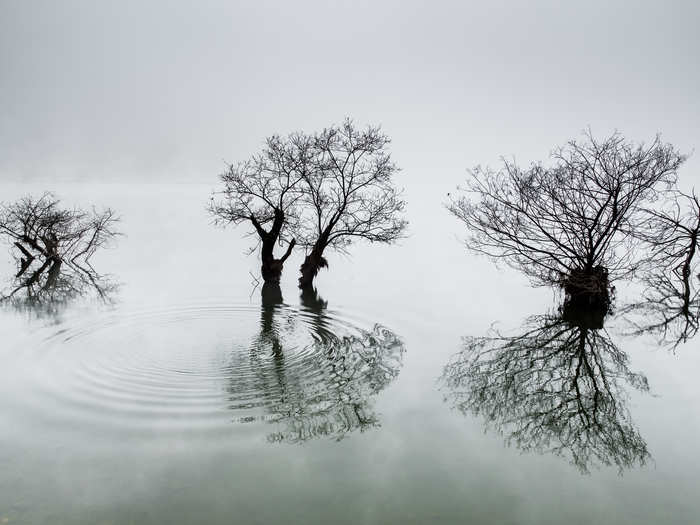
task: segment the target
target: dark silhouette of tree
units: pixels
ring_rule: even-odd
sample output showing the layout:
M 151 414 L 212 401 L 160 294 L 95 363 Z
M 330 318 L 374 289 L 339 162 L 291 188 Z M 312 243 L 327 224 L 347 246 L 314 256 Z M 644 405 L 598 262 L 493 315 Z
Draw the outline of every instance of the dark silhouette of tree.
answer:
M 296 241 L 288 238 L 287 232 L 297 217 L 297 204 L 301 194 L 298 190 L 298 186 L 309 170 L 311 152 L 311 139 L 302 133 L 294 133 L 284 138 L 276 135 L 268 138 L 262 152 L 254 155 L 247 161 L 232 165 L 220 177 L 224 188 L 213 196 L 208 209 L 219 225 L 248 223 L 253 230 L 249 233 L 257 236 L 258 241 L 251 251 L 260 245 L 261 261 L 261 273 L 264 281 L 272 283 L 279 282 L 285 262 L 291 253 Z M 281 258 L 274 258 L 274 246 L 284 241 L 288 241 L 287 249 Z
M 261 419 L 279 429 L 267 436 L 270 442 L 297 443 L 316 438 L 327 437 L 338 440 L 357 430 L 363 431 L 379 426 L 379 418 L 372 408 L 372 399 L 398 375 L 404 350 L 403 344 L 394 333 L 378 325 L 369 331 L 340 335 L 333 334 L 331 321 L 325 318 L 323 311 L 325 302 L 316 296 L 314 305 L 307 303 L 305 310 L 297 311 L 283 308 L 281 292 L 275 285 L 267 285 L 263 290 L 260 332 L 251 345 L 249 374 L 237 375 L 238 367 L 233 367 L 229 391 L 235 403 L 231 405 L 232 409 L 250 409 L 253 405 L 261 408 L 265 414 Z M 298 348 L 300 331 L 309 330 L 302 349 Z M 251 399 L 250 391 L 256 393 L 255 399 Z
M 300 288 L 310 287 L 319 270 L 329 265 L 323 254 L 328 247 L 345 252 L 355 240 L 362 239 L 372 242 L 390 243 L 400 238 L 408 223 L 401 217 L 405 204 L 393 182 L 393 177 L 399 171 L 387 150 L 390 140 L 379 128 L 370 126 L 362 130 L 358 129 L 351 120 L 347 119 L 341 125 L 328 127 L 313 137 L 314 154 L 313 161 L 314 168 L 305 174 L 302 189 L 304 196 L 304 210 L 297 228 L 297 238 L 308 250 L 301 268 L 299 283 Z
M 659 192 L 675 182 L 677 170 L 686 158 L 668 144 L 663 144 L 658 136 L 648 145 L 634 145 L 616 133 L 602 140 L 595 139 L 589 130 L 582 141 L 572 141 L 553 152 L 551 167 L 536 163 L 525 169 L 506 159 L 500 171 L 477 167 L 460 195 L 449 202 L 448 210 L 468 226 L 467 248 L 505 262 L 526 274 L 535 285 L 560 285 L 570 299 L 598 306 L 609 304 L 609 284 L 611 280 L 633 276 L 644 256 L 637 248 L 635 233 L 638 227 L 642 208 L 658 196 Z
M 92 289 L 104 301 L 116 287 L 107 277 L 99 274 L 91 264 L 91 258 L 100 249 L 108 246 L 119 234 L 115 229 L 118 219 L 111 209 L 100 212 L 61 208 L 60 202 L 52 193 L 45 193 L 38 199 L 28 196 L 13 203 L 1 205 L 0 214 L 0 235 L 10 240 L 18 270 L 8 291 L 1 296 L 0 300 L 13 303 L 16 307 L 63 303 Z
M 507 337 L 496 333 L 487 337 L 465 337 L 461 352 L 445 367 L 442 380 L 447 390 L 446 399 L 459 411 L 483 416 L 488 426 L 505 436 L 506 442 L 524 451 L 551 453 L 568 458 L 581 472 L 587 473 L 593 464 L 615 465 L 621 471 L 637 464 L 642 465 L 650 458 L 645 442 L 634 426 L 626 406 L 627 395 L 622 386 L 626 383 L 639 390 L 648 391 L 648 384 L 645 376 L 629 371 L 627 355 L 614 344 L 604 329 L 589 325 L 590 318 L 575 322 L 571 313 L 535 316 L 527 319 L 522 335 Z
M 672 199 L 667 200 L 666 208 L 646 210 L 646 219 L 636 234 L 648 247 L 647 268 L 642 279 L 646 287 L 641 300 L 621 309 L 633 327 L 633 334 L 651 333 L 657 336 L 661 344 L 669 345 L 674 349 L 697 334 L 700 323 L 700 259 L 697 255 L 700 230 L 700 201 L 695 193 L 687 194 L 675 191 Z
M 685 304 L 689 303 L 692 292 L 692 282 L 695 266 L 697 266 L 698 236 L 700 232 L 700 201 L 694 192 L 690 195 L 677 191 L 673 191 L 673 198 L 667 200 L 668 204 L 666 209 L 645 209 L 646 219 L 635 234 L 650 246 L 652 253 L 646 258 L 655 272 L 663 269 L 665 273 L 673 275 L 679 282 L 682 289 L 681 294 Z

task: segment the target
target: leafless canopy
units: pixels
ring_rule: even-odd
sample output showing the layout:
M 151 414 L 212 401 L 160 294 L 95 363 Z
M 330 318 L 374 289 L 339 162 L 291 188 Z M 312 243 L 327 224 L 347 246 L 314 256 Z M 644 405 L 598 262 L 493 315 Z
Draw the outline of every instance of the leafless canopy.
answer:
M 224 188 L 213 197 L 209 210 L 220 225 L 250 223 L 252 234 L 257 234 L 261 245 L 262 273 L 266 282 L 278 282 L 284 261 L 288 258 L 295 243 L 299 242 L 309 250 L 302 271 L 303 285 L 310 285 L 319 269 L 327 265 L 323 255 L 325 248 L 345 250 L 357 239 L 390 244 L 401 236 L 407 226 L 402 214 L 405 204 L 392 180 L 398 169 L 387 150 L 390 140 L 378 127 L 357 128 L 349 118 L 340 125 L 332 126 L 314 134 L 294 133 L 285 138 L 274 136 L 268 139 L 262 152 L 245 162 L 233 165 L 220 177 Z M 288 249 L 282 258 L 276 260 L 271 252 L 278 241 L 289 241 Z
M 25 256 L 59 257 L 63 261 L 88 262 L 97 250 L 108 245 L 118 234 L 114 228 L 119 219 L 111 209 L 99 212 L 94 209 L 90 211 L 78 209 L 62 209 L 59 201 L 52 193 L 46 193 L 37 199 L 27 196 L 14 203 L 3 205 L 0 211 L 0 234 L 7 236 Z
M 322 254 L 327 247 L 345 251 L 355 240 L 362 239 L 372 242 L 390 243 L 400 238 L 405 231 L 407 223 L 402 214 L 405 204 L 392 180 L 399 170 L 387 150 L 391 139 L 377 127 L 370 126 L 359 130 L 351 120 L 347 119 L 342 124 L 324 129 L 313 137 L 314 156 L 313 169 L 305 176 L 302 187 L 304 206 L 297 232 L 300 243 L 310 249 L 302 268 L 301 287 L 309 286 L 319 269 L 327 264 Z
M 601 268 L 612 279 L 631 276 L 638 269 L 641 253 L 636 249 L 633 235 L 641 208 L 658 196 L 658 192 L 675 182 L 677 169 L 686 159 L 670 145 L 662 143 L 658 136 L 649 144 L 634 145 L 616 133 L 602 140 L 595 139 L 589 130 L 581 141 L 572 141 L 552 153 L 552 165 L 548 167 L 538 163 L 524 169 L 507 160 L 499 171 L 476 167 L 459 196 L 449 202 L 448 210 L 466 224 L 469 230 L 468 248 L 505 262 L 528 275 L 535 285 L 564 284 L 574 275 L 590 276 L 594 269 Z
M 326 128 L 314 137 L 314 170 L 304 179 L 305 211 L 300 230 L 300 241 L 311 248 L 322 236 L 326 246 L 343 250 L 359 237 L 374 242 L 394 242 L 404 231 L 407 223 L 401 216 L 405 204 L 392 180 L 399 170 L 387 150 L 390 140 L 378 127 L 369 126 L 364 129 L 357 129 L 351 120 L 345 120 L 342 125 Z
M 247 161 L 230 165 L 225 173 L 219 175 L 224 188 L 215 194 L 210 205 L 210 211 L 219 225 L 236 225 L 249 222 L 255 232 L 260 233 L 260 227 L 271 225 L 274 221 L 276 210 L 284 212 L 286 222 L 296 217 L 296 205 L 300 197 L 297 187 L 309 169 L 310 139 L 301 133 L 294 133 L 287 137 L 273 136 L 268 138 L 262 152 L 254 155 Z
M 647 378 L 628 369 L 628 357 L 612 341 L 604 329 L 596 330 L 564 320 L 559 314 L 529 317 L 521 335 L 509 337 L 496 333 L 488 337 L 465 338 L 462 351 L 445 367 L 442 379 L 446 389 L 446 398 L 459 411 L 483 416 L 488 425 L 505 436 L 507 442 L 522 450 L 550 453 L 568 458 L 583 473 L 595 464 L 614 465 L 620 470 L 645 463 L 649 458 L 646 444 L 635 427 L 626 406 L 627 396 L 623 387 L 625 383 L 644 391 L 648 390 Z
M 217 223 L 221 225 L 248 223 L 251 228 L 250 234 L 258 236 L 258 241 L 251 251 L 261 244 L 262 274 L 266 282 L 278 282 L 281 274 L 284 261 L 289 257 L 295 241 L 289 239 L 290 226 L 294 225 L 298 218 L 298 203 L 301 197 L 299 185 L 308 172 L 312 153 L 311 140 L 302 133 L 294 133 L 287 137 L 273 136 L 268 138 L 262 152 L 253 156 L 247 161 L 232 165 L 220 177 L 224 188 L 212 197 L 209 210 Z M 275 245 L 284 240 L 290 241 L 286 252 L 281 259 L 275 259 L 273 252 Z
M 109 245 L 119 233 L 114 229 L 119 219 L 111 209 L 99 212 L 94 209 L 87 211 L 78 208 L 64 209 L 58 199 L 51 193 L 46 193 L 37 199 L 27 196 L 13 203 L 3 205 L 0 211 L 0 234 L 6 238 L 17 251 L 13 252 L 17 263 L 18 271 L 11 289 L 3 298 L 12 300 L 19 292 L 26 291 L 27 299 L 33 302 L 42 302 L 62 300 L 81 294 L 86 288 L 94 289 L 102 299 L 115 287 L 96 271 L 91 264 L 91 259 L 98 250 Z

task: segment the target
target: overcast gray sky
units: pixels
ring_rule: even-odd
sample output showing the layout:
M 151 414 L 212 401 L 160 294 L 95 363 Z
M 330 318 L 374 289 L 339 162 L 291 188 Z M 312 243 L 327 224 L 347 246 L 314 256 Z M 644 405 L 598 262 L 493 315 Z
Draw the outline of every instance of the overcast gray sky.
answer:
M 0 181 L 96 180 L 214 182 L 225 161 L 241 160 L 259 148 L 265 136 L 297 130 L 312 131 L 351 115 L 358 123 L 380 123 L 393 139 L 393 151 L 407 185 L 426 184 L 449 188 L 462 179 L 468 166 L 497 163 L 499 155 L 512 156 L 524 163 L 545 157 L 551 148 L 575 137 L 589 124 L 597 135 L 616 128 L 633 140 L 649 139 L 657 131 L 685 152 L 700 147 L 700 1 L 505 2 L 375 1 L 216 2 L 212 1 L 58 1 L 0 0 Z M 697 152 L 682 171 L 683 178 L 700 180 Z

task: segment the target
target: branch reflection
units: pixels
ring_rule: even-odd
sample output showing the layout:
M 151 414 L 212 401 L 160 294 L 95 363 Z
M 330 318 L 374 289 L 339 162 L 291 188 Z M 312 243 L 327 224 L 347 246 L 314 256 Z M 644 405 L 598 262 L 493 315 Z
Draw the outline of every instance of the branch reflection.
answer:
M 373 407 L 376 396 L 398 376 L 402 363 L 404 347 L 398 335 L 377 324 L 369 331 L 354 328 L 351 332 L 345 329 L 326 312 L 327 304 L 314 290 L 305 290 L 301 295 L 302 310 L 295 311 L 283 307 L 282 295 L 278 285 L 268 283 L 263 286 L 260 331 L 249 349 L 251 377 L 240 377 L 235 372 L 239 367 L 233 366 L 229 390 L 233 403 L 231 409 L 249 408 L 252 403 L 263 409 L 265 415 L 260 418 L 278 428 L 267 436 L 269 442 L 301 443 L 311 439 L 324 437 L 340 440 L 354 431 L 364 431 L 380 426 L 379 417 Z M 252 401 L 240 402 L 249 392 L 254 392 Z M 309 335 L 299 341 L 300 331 Z
M 649 334 L 656 338 L 660 345 L 669 347 L 674 350 L 697 335 L 700 325 L 700 274 L 694 284 L 689 277 L 680 280 L 674 273 L 651 273 L 645 280 L 647 287 L 641 300 L 623 307 L 620 312 L 631 327 L 630 335 L 638 335 Z
M 8 239 L 17 268 L 16 274 L 5 290 L 0 293 L 0 302 L 22 309 L 32 310 L 38 312 L 55 313 L 59 307 L 80 296 L 93 292 L 105 302 L 116 288 L 115 284 L 95 270 L 90 261 L 95 253 L 109 246 L 120 234 L 115 229 L 119 219 L 110 208 L 100 212 L 95 209 L 87 211 L 78 208 L 65 209 L 53 193 L 45 193 L 39 197 L 26 196 L 12 203 L 0 205 L 0 237 Z
M 53 315 L 72 301 L 80 297 L 93 296 L 104 302 L 111 302 L 118 285 L 107 276 L 99 274 L 89 263 L 81 264 L 75 261 L 65 261 L 58 257 L 43 258 L 39 257 L 26 258 L 22 257 L 17 260 L 18 271 L 0 296 L 0 302 L 20 311 L 30 311 L 37 314 Z
M 644 392 L 649 390 L 646 376 L 629 370 L 627 355 L 617 347 L 601 324 L 599 316 L 582 317 L 573 312 L 533 316 L 527 319 L 520 335 L 509 337 L 494 332 L 487 337 L 465 337 L 462 349 L 444 369 L 442 379 L 447 391 L 446 398 L 461 413 L 483 416 L 489 427 L 503 435 L 507 443 L 525 451 L 554 454 L 565 457 L 583 473 L 588 473 L 591 466 L 597 464 L 616 466 L 619 471 L 646 463 L 650 457 L 646 443 L 634 425 L 627 407 L 626 384 Z

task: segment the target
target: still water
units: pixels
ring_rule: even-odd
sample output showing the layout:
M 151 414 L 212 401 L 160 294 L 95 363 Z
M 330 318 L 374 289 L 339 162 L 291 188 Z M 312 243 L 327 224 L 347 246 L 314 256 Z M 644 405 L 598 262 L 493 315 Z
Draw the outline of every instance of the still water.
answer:
M 558 315 L 553 291 L 529 288 L 524 278 L 467 253 L 459 242 L 460 228 L 441 206 L 444 192 L 428 185 L 408 189 L 410 236 L 395 247 L 357 246 L 349 256 L 332 255 L 314 294 L 301 295 L 295 286 L 301 251 L 287 261 L 280 289 L 255 287 L 258 260 L 245 254 L 248 244 L 241 231 L 215 229 L 204 211 L 210 189 L 207 185 L 58 184 L 53 186 L 0 185 L 0 198 L 7 201 L 27 192 L 56 191 L 66 204 L 112 206 L 123 217 L 117 245 L 94 256 L 93 265 L 116 285 L 105 302 L 90 295 L 43 308 L 17 302 L 0 310 L 0 523 L 52 524 L 327 523 L 476 523 L 480 524 L 693 523 L 700 522 L 699 469 L 700 338 L 690 339 L 672 351 L 653 335 L 630 336 L 636 326 L 622 313 L 605 320 L 604 327 L 569 322 Z M 3 284 L 13 277 L 13 261 L 3 248 L 1 265 Z M 635 300 L 635 291 L 620 286 L 618 304 Z

